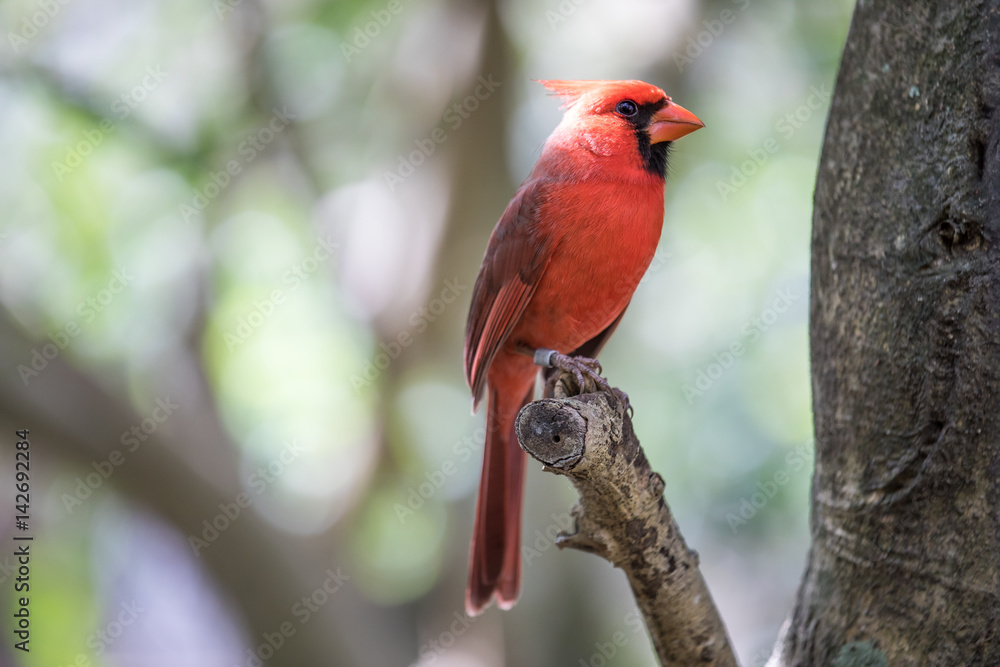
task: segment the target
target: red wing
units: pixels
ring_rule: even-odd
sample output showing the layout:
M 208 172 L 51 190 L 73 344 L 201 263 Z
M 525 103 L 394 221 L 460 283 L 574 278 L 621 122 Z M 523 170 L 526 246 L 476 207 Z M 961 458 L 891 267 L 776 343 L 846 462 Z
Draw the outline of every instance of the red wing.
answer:
M 464 355 L 467 381 L 472 389 L 475 409 L 484 391 L 488 369 L 494 357 L 504 344 L 533 295 L 550 256 L 548 240 L 538 237 L 537 215 L 544 197 L 543 186 L 539 181 L 527 181 L 518 191 L 510 202 L 492 234 L 474 289 L 467 323 Z

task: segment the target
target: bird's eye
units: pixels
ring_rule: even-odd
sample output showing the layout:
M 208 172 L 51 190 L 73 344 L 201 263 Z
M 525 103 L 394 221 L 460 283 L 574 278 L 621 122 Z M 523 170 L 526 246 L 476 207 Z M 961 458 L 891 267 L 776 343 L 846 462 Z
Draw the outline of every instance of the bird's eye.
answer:
M 616 105 L 616 112 L 623 116 L 628 117 L 635 115 L 638 111 L 636 103 L 630 100 L 623 100 Z

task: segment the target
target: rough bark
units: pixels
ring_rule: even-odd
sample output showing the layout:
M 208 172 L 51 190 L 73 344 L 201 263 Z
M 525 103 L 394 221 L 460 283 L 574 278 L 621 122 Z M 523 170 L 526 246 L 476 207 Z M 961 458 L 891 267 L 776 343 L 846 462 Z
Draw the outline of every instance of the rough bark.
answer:
M 1000 2 L 859 2 L 849 32 L 827 127 L 814 202 L 810 335 L 816 446 L 811 525 L 813 541 L 795 609 L 772 665 L 1000 665 L 1000 286 L 997 107 L 1000 102 Z
M 568 547 L 594 553 L 625 571 L 662 665 L 737 665 L 728 635 L 699 569 L 697 554 L 687 546 L 663 497 L 664 480 L 651 469 L 632 427 L 632 422 L 621 402 L 606 393 L 590 393 L 567 398 L 563 381 L 556 384 L 556 397 L 529 403 L 517 418 L 517 435 L 523 449 L 546 466 L 545 470 L 567 476 L 581 495 L 573 510 L 575 533 L 561 533 L 556 542 L 560 548 Z

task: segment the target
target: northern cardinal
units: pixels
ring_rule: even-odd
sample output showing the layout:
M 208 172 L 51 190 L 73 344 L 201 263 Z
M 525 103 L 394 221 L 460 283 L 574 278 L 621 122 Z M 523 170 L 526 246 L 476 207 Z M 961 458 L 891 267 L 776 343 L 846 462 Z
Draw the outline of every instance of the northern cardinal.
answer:
M 599 379 L 594 359 L 615 330 L 655 252 L 662 229 L 664 184 L 670 143 L 704 126 L 696 116 L 674 103 L 660 88 L 640 81 L 551 81 L 539 82 L 564 101 L 565 117 L 546 142 L 535 168 L 514 195 L 492 233 L 473 292 L 465 339 L 464 362 L 475 410 L 488 384 L 489 394 L 484 460 L 471 547 L 466 610 L 476 616 L 496 597 L 499 608 L 508 610 L 517 601 L 520 585 L 520 526 L 526 458 L 513 431 L 516 414 L 532 398 L 538 365 L 552 366 Z

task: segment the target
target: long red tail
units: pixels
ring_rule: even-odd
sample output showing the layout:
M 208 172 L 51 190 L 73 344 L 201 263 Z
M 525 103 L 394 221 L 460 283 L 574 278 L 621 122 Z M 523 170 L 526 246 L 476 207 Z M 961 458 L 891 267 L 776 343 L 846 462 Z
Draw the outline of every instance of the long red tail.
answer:
M 520 530 L 526 457 L 518 444 L 514 427 L 517 413 L 532 398 L 533 384 L 532 389 L 518 401 L 516 397 L 519 391 L 507 392 L 490 386 L 484 459 L 471 546 L 469 573 L 466 595 L 466 610 L 469 615 L 478 615 L 496 597 L 500 609 L 509 609 L 516 603 L 520 588 Z

